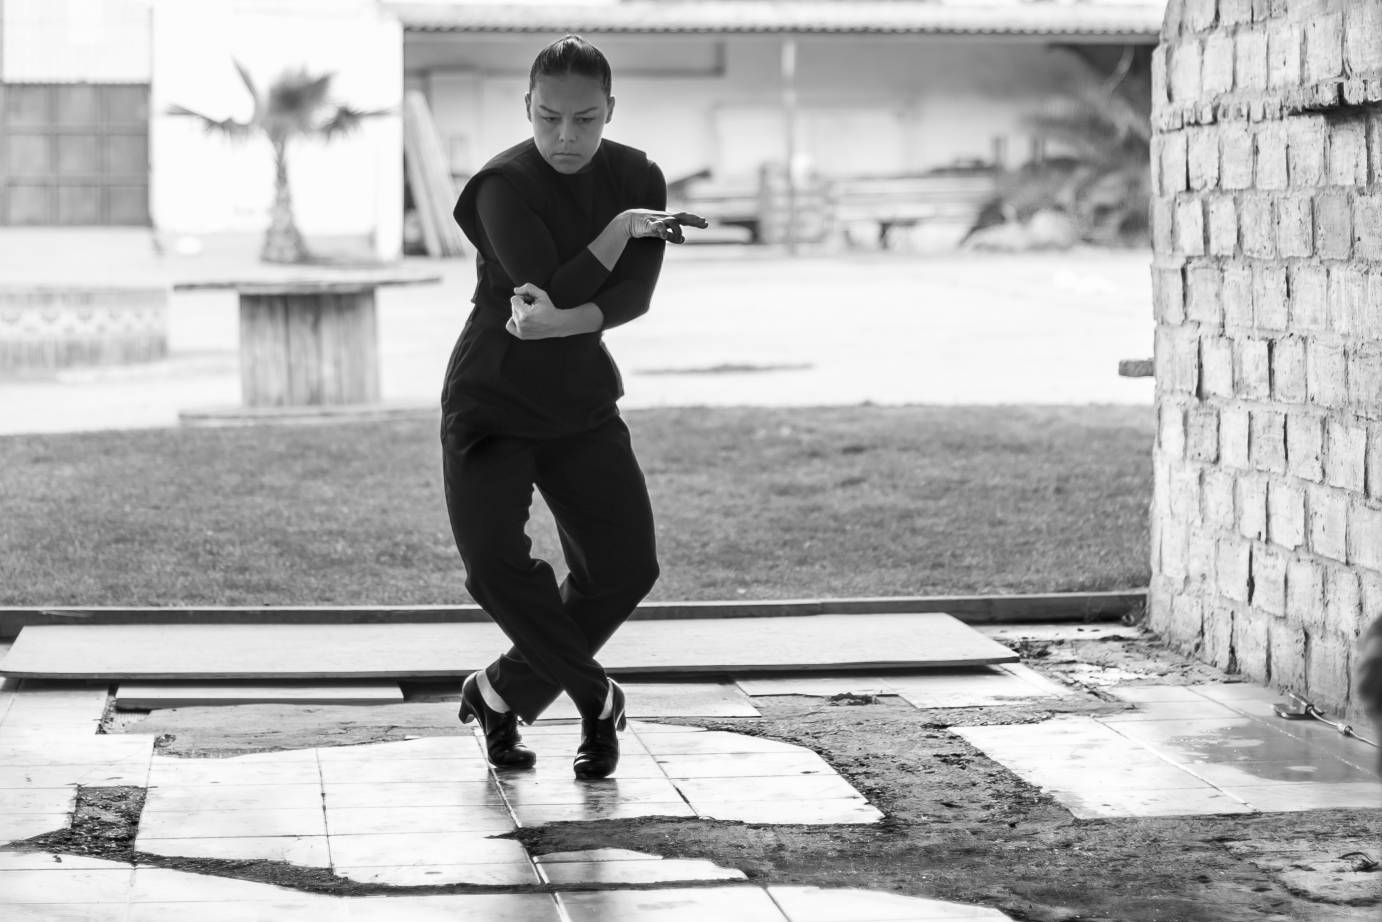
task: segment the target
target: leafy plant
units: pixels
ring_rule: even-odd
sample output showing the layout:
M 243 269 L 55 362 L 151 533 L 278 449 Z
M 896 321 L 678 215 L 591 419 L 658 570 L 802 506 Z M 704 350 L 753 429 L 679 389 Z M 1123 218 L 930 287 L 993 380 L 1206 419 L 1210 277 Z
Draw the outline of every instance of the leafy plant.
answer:
M 262 261 L 278 263 L 300 263 L 310 261 L 311 255 L 296 223 L 288 174 L 288 144 L 295 139 L 314 139 L 328 142 L 353 132 L 368 118 L 389 114 L 390 110 L 361 110 L 333 100 L 330 95 L 331 74 L 314 75 L 303 69 L 285 71 L 262 94 L 244 66 L 237 60 L 234 64 L 255 105 L 248 121 L 217 119 L 180 105 L 172 105 L 168 111 L 171 115 L 192 117 L 200 121 L 207 132 L 241 142 L 262 134 L 271 144 L 275 161 L 275 194 L 261 255 Z
M 1052 99 L 1026 119 L 1028 130 L 1056 155 L 1033 161 L 1000 177 L 998 198 L 987 210 L 990 215 L 1006 214 L 1024 221 L 1040 210 L 1062 210 L 1074 220 L 1081 240 L 1102 245 L 1144 245 L 1149 238 L 1151 121 L 1150 62 L 1146 49 L 1126 47 L 1110 71 L 1104 50 L 1066 46 L 1086 67 L 1086 79 L 1074 92 Z

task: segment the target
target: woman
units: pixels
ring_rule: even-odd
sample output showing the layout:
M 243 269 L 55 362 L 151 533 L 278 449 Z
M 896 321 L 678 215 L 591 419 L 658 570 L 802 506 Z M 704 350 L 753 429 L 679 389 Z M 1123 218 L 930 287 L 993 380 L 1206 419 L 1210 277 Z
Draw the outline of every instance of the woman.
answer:
M 707 226 L 697 215 L 665 213 L 665 177 L 643 152 L 602 138 L 614 109 L 609 64 L 597 48 L 571 34 L 541 50 L 532 66 L 525 104 L 534 137 L 499 154 L 466 183 L 455 209 L 456 219 L 477 250 L 478 279 L 473 310 L 450 358 L 442 396 L 445 494 L 453 533 L 467 572 L 466 588 L 513 642 L 513 648 L 464 682 L 459 719 L 482 727 L 492 765 L 529 768 L 537 757 L 522 742 L 516 722 L 532 722 L 565 690 L 582 717 L 582 737 L 573 765 L 577 778 L 603 778 L 615 771 L 619 754 L 617 731 L 625 728 L 625 696 L 593 657 L 651 588 L 658 575 L 652 516 L 645 483 L 616 405 L 623 386 L 600 333 L 646 313 L 660 271 L 665 241 L 683 242 L 682 225 Z M 535 485 L 554 514 L 569 574 L 559 586 L 548 563 L 533 559 L 525 529 Z

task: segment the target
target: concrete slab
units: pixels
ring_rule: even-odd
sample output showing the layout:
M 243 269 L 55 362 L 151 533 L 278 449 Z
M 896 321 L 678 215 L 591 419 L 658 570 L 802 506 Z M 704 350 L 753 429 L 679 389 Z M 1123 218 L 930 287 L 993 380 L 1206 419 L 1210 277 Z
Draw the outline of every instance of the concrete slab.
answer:
M 402 702 L 403 694 L 397 683 L 275 684 L 190 682 L 164 682 L 160 683 L 121 683 L 116 692 L 116 707 L 126 710 L 265 703 L 361 705 Z

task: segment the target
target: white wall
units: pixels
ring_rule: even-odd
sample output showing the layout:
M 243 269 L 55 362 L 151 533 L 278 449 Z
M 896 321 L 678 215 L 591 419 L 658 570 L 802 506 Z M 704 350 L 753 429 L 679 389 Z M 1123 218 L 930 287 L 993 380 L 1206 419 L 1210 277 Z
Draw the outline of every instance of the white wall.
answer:
M 392 259 L 400 253 L 403 187 L 401 110 L 403 79 L 401 28 L 395 20 L 379 14 L 369 0 L 298 0 L 276 3 L 254 0 L 157 0 L 153 20 L 151 102 L 152 218 L 159 231 L 173 235 L 264 231 L 273 195 L 273 159 L 268 143 L 259 139 L 239 146 L 204 134 L 194 120 L 165 114 L 176 103 L 217 118 L 248 119 L 253 102 L 233 66 L 236 59 L 245 65 L 262 92 L 283 70 L 305 68 L 313 73 L 334 72 L 333 93 L 341 100 L 359 109 L 392 109 L 392 114 L 366 121 L 360 132 L 328 144 L 308 141 L 289 147 L 290 182 L 299 226 L 310 241 L 315 236 L 370 236 L 379 258 Z
M 1028 149 L 1021 118 L 1050 94 L 1071 87 L 1081 70 L 1075 61 L 1032 42 L 978 38 L 822 36 L 798 39 L 797 81 L 800 115 L 797 145 L 823 173 L 854 174 L 920 171 L 969 158 L 990 159 L 995 135 L 1007 137 L 1010 163 Z M 617 109 L 606 136 L 647 149 L 673 179 L 708 167 L 727 177 L 753 174 L 762 161 L 783 157 L 779 38 L 767 36 L 589 36 L 612 60 Z M 457 173 L 475 169 L 491 154 L 530 134 L 521 102 L 532 57 L 551 36 L 419 34 L 406 35 L 405 63 L 414 81 L 428 92 L 442 136 L 455 142 Z
M 150 76 L 150 0 L 3 0 L 0 4 L 3 17 L 0 82 L 35 83 L 148 83 Z

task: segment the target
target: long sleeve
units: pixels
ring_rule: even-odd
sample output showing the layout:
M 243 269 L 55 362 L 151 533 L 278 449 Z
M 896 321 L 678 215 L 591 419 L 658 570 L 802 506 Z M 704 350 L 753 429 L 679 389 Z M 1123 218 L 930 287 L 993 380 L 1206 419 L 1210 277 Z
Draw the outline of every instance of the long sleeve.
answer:
M 565 263 L 560 263 L 555 243 L 545 224 L 527 205 L 507 180 L 499 176 L 492 176 L 483 180 L 477 191 L 476 206 L 480 224 L 495 256 L 506 274 L 517 285 L 532 283 L 547 292 L 558 308 L 570 308 L 589 302 L 611 274 L 587 247 Z
M 647 312 L 660 273 L 666 246 L 664 241 L 652 238 L 638 238 L 630 241 L 603 289 L 592 298 L 604 316 L 604 328 L 608 329 L 628 322 Z M 655 163 L 649 162 L 647 185 L 639 207 L 655 210 L 665 210 L 667 195 L 665 176 Z

